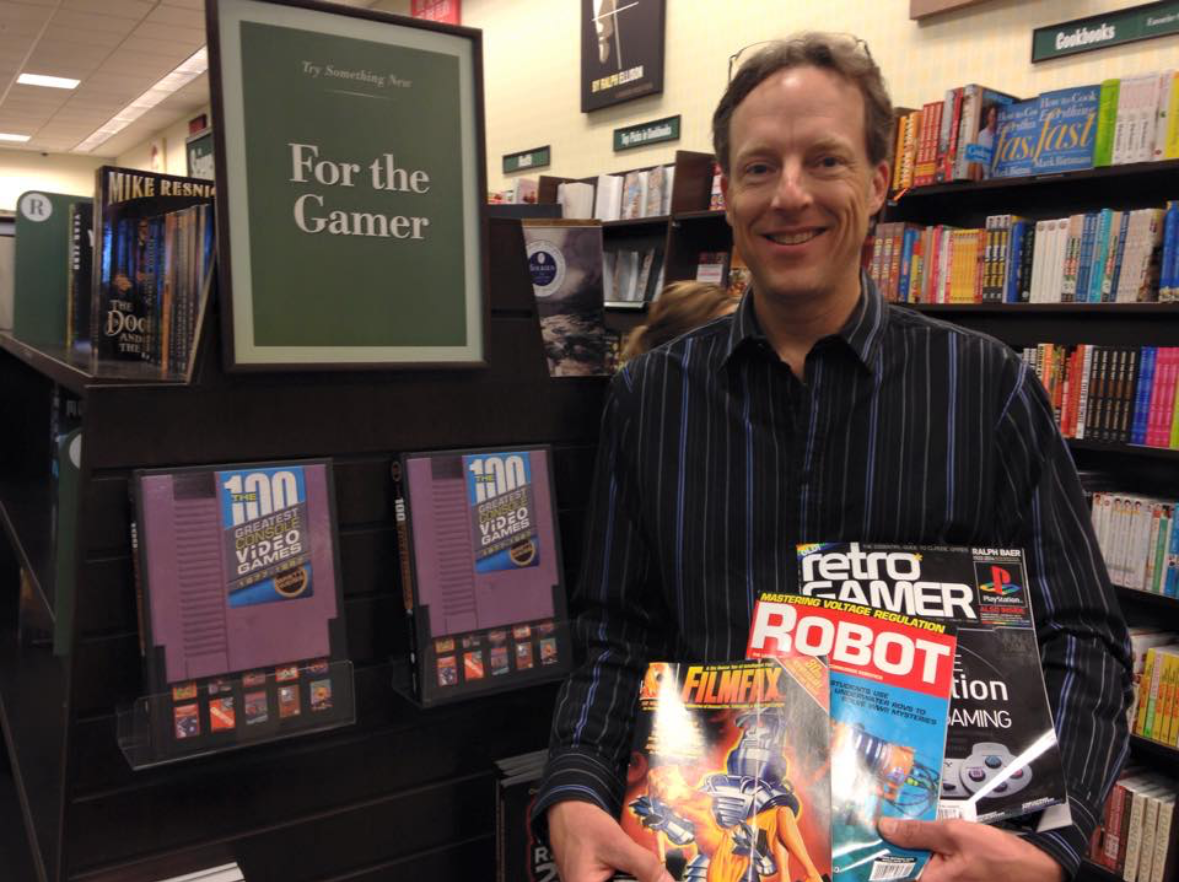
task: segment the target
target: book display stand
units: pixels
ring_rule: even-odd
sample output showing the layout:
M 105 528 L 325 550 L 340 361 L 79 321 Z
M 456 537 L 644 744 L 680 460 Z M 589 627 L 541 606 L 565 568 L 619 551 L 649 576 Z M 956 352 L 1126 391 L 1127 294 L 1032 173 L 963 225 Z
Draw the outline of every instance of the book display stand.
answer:
M 203 682 L 160 694 L 145 695 L 117 711 L 117 743 L 131 768 L 138 770 L 310 734 L 326 732 L 355 722 L 353 663 L 348 660 L 314 665 L 292 665 L 253 678 L 241 675 Z

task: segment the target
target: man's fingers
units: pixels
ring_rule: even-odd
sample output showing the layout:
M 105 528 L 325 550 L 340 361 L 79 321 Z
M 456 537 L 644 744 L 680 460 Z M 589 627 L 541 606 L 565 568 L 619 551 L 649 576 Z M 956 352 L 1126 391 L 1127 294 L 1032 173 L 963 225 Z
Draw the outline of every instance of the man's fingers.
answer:
M 654 853 L 638 845 L 624 832 L 619 829 L 619 836 L 611 836 L 604 846 L 601 856 L 606 863 L 634 877 L 639 882 L 673 882 L 663 865 Z
M 953 830 L 953 821 L 928 821 L 900 820 L 882 817 L 878 823 L 878 830 L 885 839 L 899 846 L 916 849 L 926 849 L 942 854 L 949 854 L 953 852 L 956 839 Z

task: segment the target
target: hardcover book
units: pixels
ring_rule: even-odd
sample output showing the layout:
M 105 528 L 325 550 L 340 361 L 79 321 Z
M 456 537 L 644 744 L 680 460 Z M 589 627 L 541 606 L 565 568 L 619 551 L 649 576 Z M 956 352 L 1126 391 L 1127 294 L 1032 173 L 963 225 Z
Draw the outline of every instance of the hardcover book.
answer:
M 941 781 L 939 816 L 993 822 L 1058 806 L 1040 817 L 1040 830 L 1069 824 L 1063 771 L 1041 668 L 1022 550 L 1012 549 L 901 546 L 835 543 L 799 546 L 800 590 L 804 596 L 852 603 L 904 617 L 917 617 L 955 626 L 957 638 L 950 716 Z
M 12 325 L 13 336 L 25 343 L 39 347 L 64 347 L 66 340 L 71 231 L 70 226 L 70 206 L 80 199 L 76 196 L 29 190 L 20 195 L 17 201 L 14 228 L 14 251 Z
M 1002 178 L 1024 176 L 1032 173 L 1040 128 L 1040 98 L 1000 106 L 998 113 L 997 130 L 991 177 Z
M 550 448 L 525 445 L 520 447 L 404 454 L 394 468 L 402 584 L 405 606 L 410 622 L 415 693 L 422 704 L 434 704 L 557 678 L 568 672 L 571 657 Z
M 133 532 L 147 688 L 156 719 L 156 747 L 166 753 L 198 752 L 217 745 L 275 736 L 352 718 L 352 688 L 342 607 L 331 462 L 323 459 L 135 471 L 132 484 L 135 518 Z
M 93 298 L 90 336 L 96 368 L 105 362 L 160 362 L 159 348 L 163 335 L 161 321 L 165 311 L 175 309 L 178 317 L 196 314 L 197 298 L 208 275 L 212 251 L 212 211 L 202 212 L 200 222 L 186 214 L 176 230 L 170 229 L 164 215 L 212 202 L 215 187 L 207 181 L 107 166 L 98 168 L 94 225 L 96 257 L 93 261 Z M 182 294 L 188 299 L 178 306 L 171 305 L 179 302 Z M 188 242 L 200 243 L 200 248 L 189 247 Z
M 936 817 L 955 650 L 953 625 L 897 615 L 858 604 L 793 595 L 763 594 L 755 605 L 747 655 L 754 657 L 776 657 L 779 653 L 824 656 L 830 669 L 832 841 L 834 878 L 846 882 L 916 879 L 930 858 L 929 851 L 905 849 L 884 841 L 876 830 L 881 817 L 931 821 Z
M 1092 85 L 1043 93 L 1039 98 L 1038 128 L 1036 137 L 1032 172 L 1037 174 L 1080 170 L 1092 168 L 1096 141 L 1098 112 L 1101 86 Z
M 721 663 L 651 663 L 640 686 L 634 739 L 621 825 L 634 840 L 657 855 L 674 879 L 785 879 L 817 882 L 831 878 L 831 798 L 827 668 L 818 658 L 799 656 L 784 659 Z
M 90 319 L 92 277 L 93 231 L 93 212 L 92 199 L 70 203 L 69 211 L 70 241 L 68 277 L 66 335 L 66 346 L 68 355 L 84 360 L 89 354 L 91 324 Z

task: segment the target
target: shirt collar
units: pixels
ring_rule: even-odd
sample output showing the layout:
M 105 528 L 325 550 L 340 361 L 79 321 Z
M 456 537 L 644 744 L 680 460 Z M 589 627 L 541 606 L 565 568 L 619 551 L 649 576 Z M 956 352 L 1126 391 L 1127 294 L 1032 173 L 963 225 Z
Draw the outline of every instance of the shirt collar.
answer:
M 868 275 L 861 272 L 861 295 L 854 310 L 838 333 L 824 339 L 841 339 L 869 372 L 873 372 L 877 352 L 888 317 L 888 310 L 883 298 Z M 721 364 L 726 364 L 743 350 L 752 350 L 769 344 L 757 320 L 753 303 L 753 292 L 750 288 L 742 299 L 730 328 L 728 342 L 728 350 Z

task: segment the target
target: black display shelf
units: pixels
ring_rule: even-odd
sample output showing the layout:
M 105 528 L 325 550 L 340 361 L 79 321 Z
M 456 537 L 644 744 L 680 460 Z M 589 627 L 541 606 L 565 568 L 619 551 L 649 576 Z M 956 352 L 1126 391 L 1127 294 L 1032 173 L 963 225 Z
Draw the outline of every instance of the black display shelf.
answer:
M 661 215 L 646 217 L 602 222 L 603 230 L 623 230 L 665 227 L 669 219 L 670 215 Z
M 1141 445 L 1121 444 L 1115 444 L 1075 438 L 1067 440 L 1072 449 L 1150 458 L 1179 463 L 1179 450 Z
M 1112 313 L 1135 315 L 1154 315 L 1179 316 L 1179 302 L 1162 303 L 959 303 L 932 304 L 920 303 L 901 303 L 895 304 L 928 314 L 997 313 L 1001 314 L 1024 315 L 1035 313 L 1069 316 L 1098 313 L 1105 315 Z
M 1171 616 L 1179 615 L 1179 598 L 1171 597 L 1129 588 L 1116 587 L 1119 599 L 1123 605 L 1142 610 L 1148 610 Z
M 1132 734 L 1131 743 L 1134 754 L 1140 758 L 1146 757 L 1162 771 L 1174 775 L 1179 768 L 1179 750 L 1175 747 Z
M 49 621 L 54 621 L 53 582 L 53 546 L 51 532 L 49 486 L 33 484 L 0 483 L 0 522 L 20 564 L 30 575 L 36 597 L 40 600 Z
M 724 220 L 726 216 L 726 212 L 722 209 L 709 210 L 678 212 L 674 213 L 673 220 L 677 222 L 684 221 L 692 222 L 695 221 Z
M 957 197 L 969 196 L 994 190 L 1017 191 L 1028 189 L 1037 189 L 1064 184 L 1071 186 L 1094 182 L 1159 175 L 1179 175 L 1179 160 L 1167 160 L 1155 162 L 1136 163 L 1049 174 L 989 179 L 980 181 L 962 181 L 930 185 L 906 190 L 899 199 L 890 199 L 889 208 L 926 198 L 950 195 Z
M 9 352 L 42 374 L 80 396 L 85 396 L 86 386 L 94 382 L 94 377 L 85 371 L 68 361 L 65 347 L 34 347 L 19 340 L 7 331 L 0 331 L 0 349 Z

